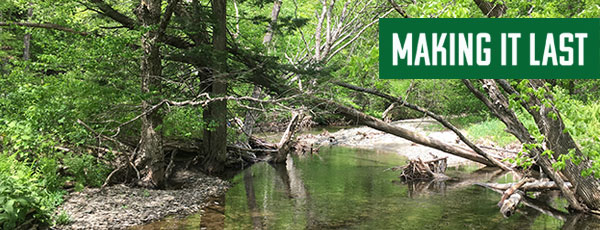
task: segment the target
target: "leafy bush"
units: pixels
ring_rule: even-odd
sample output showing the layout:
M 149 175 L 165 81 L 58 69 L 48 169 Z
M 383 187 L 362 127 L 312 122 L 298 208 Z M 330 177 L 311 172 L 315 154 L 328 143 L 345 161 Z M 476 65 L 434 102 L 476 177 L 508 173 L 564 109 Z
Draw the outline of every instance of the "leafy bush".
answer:
M 593 174 L 595 177 L 600 178 L 600 117 L 597 115 L 600 114 L 600 106 L 597 102 L 591 101 L 585 103 L 579 100 L 574 99 L 561 88 L 556 88 L 553 94 L 556 100 L 555 103 L 560 112 L 566 128 L 565 130 L 575 139 L 585 157 L 592 161 L 592 167 L 583 173 L 588 175 Z M 568 155 L 573 155 L 570 153 L 562 153 Z M 570 157 L 565 157 L 564 159 L 570 159 Z
M 460 80 L 434 79 L 417 79 L 415 80 L 391 80 L 390 82 L 393 94 L 401 96 L 410 103 L 418 105 L 440 115 L 449 115 L 478 114 L 487 111 L 486 106 L 476 98 L 471 93 L 463 84 Z M 422 117 L 423 114 L 404 108 L 400 108 L 400 114 L 401 118 L 413 118 Z
M 0 156 L 0 226 L 4 229 L 13 229 L 17 227 L 29 218 L 33 218 L 38 222 L 42 224 L 49 224 L 52 211 L 56 204 L 54 201 L 55 196 L 44 189 L 44 185 L 39 174 L 26 164 L 15 160 L 14 155 L 10 156 L 2 154 Z
M 63 162 L 66 168 L 67 174 L 74 179 L 76 183 L 76 187 L 83 188 L 83 186 L 100 187 L 104 182 L 106 178 L 111 171 L 111 168 L 101 162 L 98 162 L 97 158 L 88 154 L 78 155 L 68 153 L 61 157 L 61 153 L 56 155 L 63 158 Z

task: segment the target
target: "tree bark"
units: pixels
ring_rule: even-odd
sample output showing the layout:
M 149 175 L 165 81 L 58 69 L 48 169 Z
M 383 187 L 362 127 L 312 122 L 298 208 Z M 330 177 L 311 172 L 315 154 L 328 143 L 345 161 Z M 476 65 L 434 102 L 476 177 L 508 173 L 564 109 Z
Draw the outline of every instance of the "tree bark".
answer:
M 257 114 L 256 112 L 251 110 L 247 110 L 246 113 L 243 126 L 242 129 L 245 135 L 249 138 L 252 136 L 254 127 L 255 125 Z M 255 85 L 253 89 L 252 96 L 254 98 L 260 98 L 262 90 L 261 90 L 260 86 L 256 85 Z M 251 102 L 250 105 L 254 105 L 257 103 Z
M 533 181 L 531 182 L 527 182 L 522 185 L 523 186 L 518 187 L 519 190 L 526 191 L 536 191 L 553 190 L 557 190 L 559 189 L 555 182 L 551 181 Z M 514 183 L 482 183 L 484 184 L 476 183 L 479 185 L 490 188 L 501 190 L 506 190 L 514 186 L 516 184 Z M 571 183 L 567 182 L 565 184 L 567 187 L 572 188 L 572 187 Z
M 223 171 L 227 155 L 226 146 L 227 148 L 227 100 L 220 100 L 208 104 L 203 113 L 204 119 L 207 124 L 204 133 L 203 139 L 205 159 L 203 163 L 204 167 L 208 173 L 219 173 Z M 226 78 L 227 64 L 226 46 L 227 42 L 226 17 L 226 0 L 212 0 L 212 14 L 215 24 L 213 30 L 213 46 L 215 50 L 217 59 L 216 70 L 212 77 L 211 93 L 212 98 L 227 95 L 227 82 Z M 211 123 L 215 123 L 216 127 L 211 127 Z
M 473 0 L 480 9 L 485 16 L 490 18 L 495 17 L 501 17 L 506 11 L 507 7 L 502 2 L 498 1 L 500 3 L 496 3 L 496 0 L 491 0 L 493 1 L 489 2 L 486 0 Z
M 149 98 L 144 98 L 142 102 L 142 111 L 148 111 L 156 101 L 152 97 L 155 92 L 160 91 L 160 78 L 162 70 L 160 52 L 158 41 L 160 36 L 157 28 L 150 29 L 151 27 L 158 26 L 160 20 L 161 10 L 161 0 L 142 0 L 138 10 L 138 16 L 143 26 L 149 29 L 141 38 L 143 53 L 141 65 L 141 92 L 145 95 L 149 95 Z M 157 130 L 157 127 L 162 124 L 162 116 L 158 109 L 146 114 L 141 117 L 142 123 L 141 139 L 138 153 L 139 157 L 135 165 L 142 170 L 143 177 L 140 182 L 143 186 L 154 187 L 163 187 L 165 183 L 165 166 L 162 142 L 162 132 Z
M 577 145 L 569 133 L 565 131 L 565 126 L 558 110 L 550 103 L 543 103 L 539 98 L 534 95 L 530 95 L 530 100 L 526 103 L 521 103 L 533 117 L 541 134 L 545 136 L 544 144 L 544 148 L 552 151 L 553 158 L 558 160 L 561 155 L 566 154 L 573 150 L 575 155 L 579 157 L 584 157 Z M 590 162 L 584 161 L 578 165 L 567 159 L 566 165 L 561 172 L 576 188 L 575 194 L 591 209 L 600 210 L 600 194 L 597 192 L 600 187 L 600 181 L 592 177 L 585 177 L 581 176 L 582 171 L 589 166 Z M 546 87 L 543 80 L 531 79 L 530 86 L 536 90 L 545 89 L 547 93 L 551 91 Z M 497 80 L 505 90 L 514 94 L 519 94 L 505 80 Z M 546 95 L 545 99 L 552 101 L 554 100 L 550 95 Z M 546 157 L 540 157 L 544 160 L 551 160 Z M 551 114 L 555 114 L 556 118 L 552 118 Z
M 299 128 L 299 126 L 303 118 L 303 112 L 292 112 L 292 117 L 278 145 L 278 151 L 273 155 L 272 162 L 277 163 L 285 163 L 287 158 L 288 153 L 292 150 L 292 138 L 294 134 Z
M 31 50 L 30 52 L 31 40 L 31 35 L 30 33 L 26 33 L 24 36 L 24 43 L 23 60 L 28 61 L 26 60 L 30 60 Z M 28 20 L 31 19 L 33 12 L 33 8 L 29 7 L 27 11 L 27 16 Z M 33 4 L 29 3 L 30 6 Z
M 384 121 L 388 122 L 392 121 L 392 119 L 390 115 L 390 112 L 396 107 L 397 103 L 398 102 L 392 102 L 384 111 L 382 114 L 382 119 L 383 117 Z
M 263 43 L 264 45 L 268 45 L 271 41 L 273 37 L 275 29 L 276 29 L 278 17 L 282 3 L 282 1 L 280 0 L 274 0 L 274 2 L 271 14 L 271 21 L 268 27 L 267 26 L 267 31 L 265 35 L 264 34 Z
M 566 168 L 560 172 L 578 189 L 574 192 L 566 186 L 565 182 L 561 175 L 552 168 L 552 160 L 542 154 L 545 150 L 551 150 L 556 160 L 559 154 L 567 154 L 569 149 L 575 149 L 579 157 L 580 153 L 570 135 L 564 132 L 564 125 L 557 110 L 551 104 L 548 108 L 534 95 L 529 95 L 531 100 L 522 104 L 535 119 L 541 134 L 546 137 L 543 146 L 530 149 L 529 154 L 549 177 L 555 182 L 573 209 L 579 211 L 586 211 L 588 208 L 596 210 L 600 209 L 600 194 L 597 194 L 597 189 L 600 184 L 595 178 L 581 176 L 580 172 L 586 163 L 585 162 L 578 166 L 568 160 Z M 521 143 L 528 144 L 536 144 L 537 142 L 516 115 L 509 107 L 509 102 L 499 89 L 495 80 L 481 80 L 489 98 L 484 95 L 471 84 L 469 80 L 462 80 L 465 84 L 485 105 L 491 109 L 495 116 L 499 118 L 507 127 L 507 131 L 515 136 Z M 507 81 L 499 80 L 498 81 L 505 91 L 511 94 L 519 94 L 516 90 L 509 85 Z M 549 108 L 559 117 L 555 120 L 550 118 L 544 112 L 548 113 Z M 587 207 L 587 208 L 578 201 L 579 197 Z M 539 112 L 531 106 L 536 106 L 540 108 Z M 540 85 L 536 87 L 535 83 L 531 86 L 537 90 Z

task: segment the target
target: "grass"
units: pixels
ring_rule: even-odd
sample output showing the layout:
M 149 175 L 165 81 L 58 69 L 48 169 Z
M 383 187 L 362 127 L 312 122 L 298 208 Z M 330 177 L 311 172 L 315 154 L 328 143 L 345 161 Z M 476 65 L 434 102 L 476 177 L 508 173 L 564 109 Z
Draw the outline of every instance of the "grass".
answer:
M 468 136 L 471 140 L 476 141 L 489 140 L 495 143 L 500 147 L 504 147 L 518 140 L 514 136 L 504 131 L 507 127 L 500 120 L 496 119 L 490 119 L 467 126 L 466 131 Z
M 501 121 L 495 118 L 491 118 L 485 115 L 473 114 L 475 115 L 469 115 L 451 118 L 450 117 L 449 122 L 460 130 L 464 130 L 464 132 L 471 141 L 476 142 L 488 140 L 496 144 L 500 147 L 504 147 L 516 141 L 516 138 L 504 131 L 506 127 Z M 430 132 L 435 132 L 448 130 L 440 124 L 436 123 L 431 125 L 425 126 L 423 130 Z
M 467 115 L 454 117 L 447 119 L 452 125 L 459 129 L 463 129 L 477 123 L 485 121 L 488 119 L 486 115 L 474 114 L 471 114 Z M 435 124 L 428 125 L 423 127 L 425 131 L 434 131 L 432 132 L 448 130 L 440 124 L 439 123 L 435 123 Z

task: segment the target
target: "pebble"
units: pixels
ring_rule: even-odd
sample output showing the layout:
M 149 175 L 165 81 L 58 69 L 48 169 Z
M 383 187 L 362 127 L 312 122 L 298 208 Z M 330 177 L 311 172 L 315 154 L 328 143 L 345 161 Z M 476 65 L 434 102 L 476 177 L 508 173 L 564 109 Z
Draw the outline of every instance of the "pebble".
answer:
M 141 188 L 131 188 L 124 185 L 114 185 L 103 189 L 93 188 L 87 188 L 80 192 L 71 193 L 62 205 L 57 209 L 56 213 L 66 212 L 72 221 L 67 225 L 56 226 L 55 229 L 124 229 L 132 226 L 144 224 L 162 219 L 167 216 L 176 215 L 180 216 L 187 215 L 197 212 L 207 205 L 209 198 L 223 195 L 229 187 L 229 183 L 218 178 L 206 176 L 200 173 L 185 171 L 176 173 L 174 177 L 178 180 L 184 180 L 186 184 L 177 190 L 153 190 Z

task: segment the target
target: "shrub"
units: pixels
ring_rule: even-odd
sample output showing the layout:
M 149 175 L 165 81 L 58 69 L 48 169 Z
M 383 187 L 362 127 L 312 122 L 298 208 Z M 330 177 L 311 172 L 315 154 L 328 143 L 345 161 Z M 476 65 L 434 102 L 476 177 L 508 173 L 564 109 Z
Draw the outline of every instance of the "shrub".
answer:
M 53 196 L 45 190 L 41 180 L 39 179 L 39 175 L 29 166 L 25 163 L 15 160 L 14 155 L 10 156 L 0 154 L 0 226 L 4 229 L 13 229 L 18 227 L 30 218 L 41 224 L 49 224 L 52 210 L 54 207 Z

